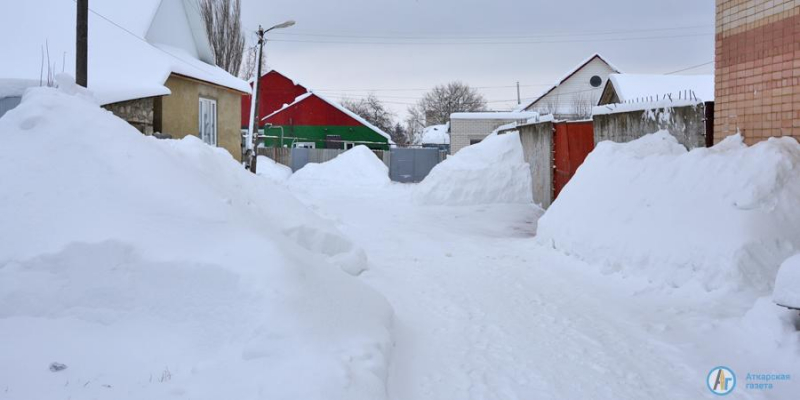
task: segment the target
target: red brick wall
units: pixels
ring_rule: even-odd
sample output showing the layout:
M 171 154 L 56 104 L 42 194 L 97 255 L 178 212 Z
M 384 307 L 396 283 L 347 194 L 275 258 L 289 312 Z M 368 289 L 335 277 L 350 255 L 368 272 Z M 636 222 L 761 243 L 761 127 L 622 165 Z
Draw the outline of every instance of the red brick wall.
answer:
M 749 145 L 769 137 L 792 136 L 800 141 L 800 0 L 716 0 L 716 78 L 715 123 L 715 143 L 736 132 L 740 131 Z

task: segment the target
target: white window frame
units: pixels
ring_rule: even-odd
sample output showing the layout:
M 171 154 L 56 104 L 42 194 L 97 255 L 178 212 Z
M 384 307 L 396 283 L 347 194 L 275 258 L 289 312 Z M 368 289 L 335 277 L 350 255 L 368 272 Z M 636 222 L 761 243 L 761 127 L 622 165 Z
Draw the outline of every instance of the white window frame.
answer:
M 214 99 L 200 97 L 198 105 L 199 124 L 198 128 L 199 128 L 198 134 L 201 140 L 210 145 L 217 146 L 218 140 L 218 130 L 217 101 Z
M 316 147 L 316 143 L 314 142 L 294 142 L 292 146 L 294 148 L 306 148 L 315 149 Z
M 355 142 L 343 142 L 343 148 L 344 150 L 348 150 L 353 148 L 357 145 L 356 144 Z

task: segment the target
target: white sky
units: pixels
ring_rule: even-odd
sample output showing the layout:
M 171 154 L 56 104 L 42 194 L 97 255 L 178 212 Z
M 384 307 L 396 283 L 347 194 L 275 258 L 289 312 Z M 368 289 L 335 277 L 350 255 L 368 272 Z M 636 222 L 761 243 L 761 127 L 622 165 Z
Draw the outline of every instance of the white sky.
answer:
M 490 1 L 470 0 L 242 0 L 245 27 L 252 32 L 261 23 L 265 28 L 289 19 L 298 21 L 295 27 L 270 33 L 266 51 L 269 64 L 312 89 L 336 99 L 346 94 L 356 99 L 373 91 L 402 118 L 406 108 L 432 86 L 459 79 L 482 90 L 492 109 L 509 109 L 516 104 L 516 82 L 520 81 L 523 100 L 534 97 L 575 65 L 594 52 L 600 53 L 625 73 L 663 73 L 714 61 L 714 2 L 707 0 L 652 1 L 648 0 L 565 0 L 557 1 L 501 0 Z M 688 74 L 713 73 L 713 64 L 683 72 Z

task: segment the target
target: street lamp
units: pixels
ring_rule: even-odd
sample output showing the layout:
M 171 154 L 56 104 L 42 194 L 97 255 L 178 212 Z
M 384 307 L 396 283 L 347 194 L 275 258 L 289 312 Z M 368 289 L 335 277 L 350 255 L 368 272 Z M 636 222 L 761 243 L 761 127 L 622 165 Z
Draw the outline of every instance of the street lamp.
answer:
M 246 155 L 249 167 L 251 172 L 256 173 L 257 169 L 256 160 L 257 162 L 257 135 L 253 132 L 257 130 L 259 94 L 259 83 L 262 72 L 262 66 L 263 48 L 265 41 L 265 34 L 270 31 L 277 29 L 281 29 L 291 27 L 295 25 L 295 20 L 290 20 L 273 26 L 265 30 L 260 25 L 258 31 L 256 32 L 259 38 L 258 43 L 258 52 L 257 71 L 252 90 L 251 97 L 250 119 L 246 144 Z

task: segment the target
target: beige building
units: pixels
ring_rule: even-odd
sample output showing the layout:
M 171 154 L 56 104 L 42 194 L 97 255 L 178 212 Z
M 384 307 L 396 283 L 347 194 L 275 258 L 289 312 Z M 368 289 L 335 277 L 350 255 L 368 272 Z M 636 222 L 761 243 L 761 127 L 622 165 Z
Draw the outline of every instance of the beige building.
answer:
M 791 136 L 800 140 L 800 0 L 716 0 L 716 48 L 715 67 L 716 71 L 715 142 L 738 132 L 742 134 L 746 143 L 751 144 L 770 137 Z
M 237 160 L 241 160 L 241 95 L 250 91 L 250 85 L 215 66 L 212 52 L 197 5 L 191 0 L 125 0 L 136 7 L 120 7 L 120 0 L 92 0 L 89 18 L 88 87 L 97 102 L 147 135 L 178 139 L 193 135 L 210 145 L 224 148 Z M 33 22 L 41 20 L 40 9 L 46 9 L 53 15 L 75 15 L 75 3 L 57 0 L 37 0 L 41 7 L 23 7 L 17 18 L 20 23 L 15 29 L 17 33 L 36 43 L 47 43 L 50 54 L 59 54 L 58 71 L 75 71 L 75 19 L 57 18 L 45 26 Z M 0 43 L 0 50 L 15 63 L 0 63 L 0 78 L 6 82 L 19 82 L 14 91 L 5 93 L 0 87 L 0 104 L 16 105 L 23 92 L 22 86 L 39 86 L 41 57 L 40 50 L 16 45 L 11 40 Z
M 534 112 L 476 112 L 474 113 L 457 113 L 451 114 L 450 129 L 450 154 L 454 154 L 465 147 L 478 143 L 484 139 L 495 130 L 499 127 L 512 123 L 525 123 L 529 119 L 539 116 Z

